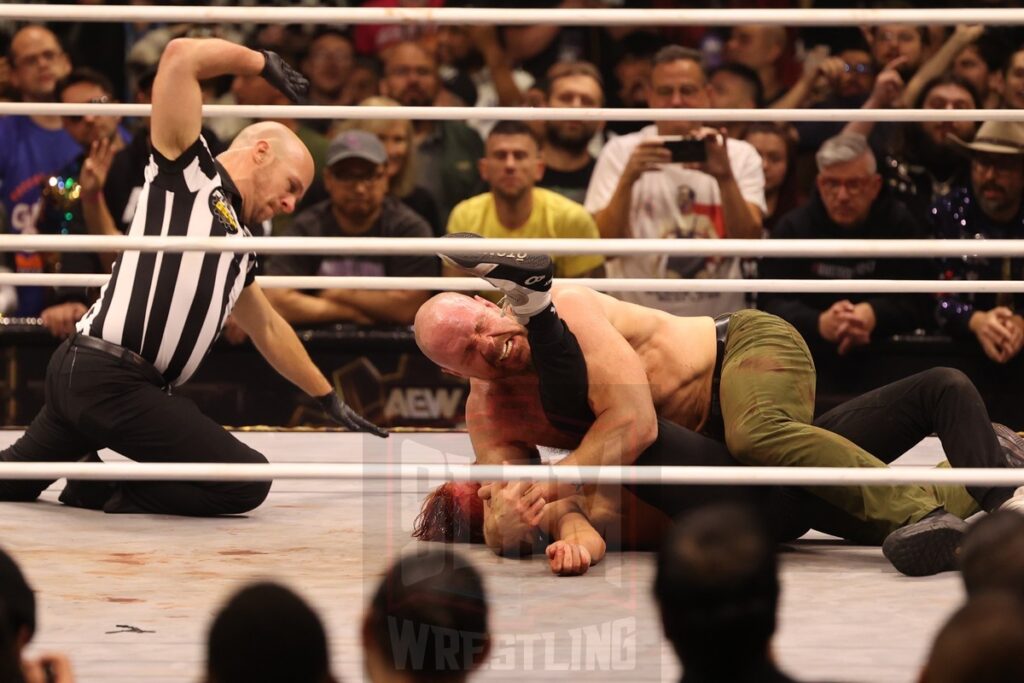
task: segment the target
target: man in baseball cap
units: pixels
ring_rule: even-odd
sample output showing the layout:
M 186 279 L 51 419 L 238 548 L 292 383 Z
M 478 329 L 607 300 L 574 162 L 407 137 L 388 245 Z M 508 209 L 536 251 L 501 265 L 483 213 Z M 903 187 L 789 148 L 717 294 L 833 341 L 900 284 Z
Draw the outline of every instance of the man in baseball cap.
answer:
M 375 134 L 355 129 L 343 131 L 328 146 L 323 177 L 329 199 L 313 205 L 294 217 L 291 226 L 281 234 L 289 236 L 325 237 L 330 236 L 365 237 L 432 237 L 432 232 L 425 220 L 388 193 L 386 166 L 388 157 L 384 146 Z M 276 309 L 292 324 L 352 322 L 366 325 L 411 324 L 419 305 L 427 299 L 426 292 L 397 290 L 375 291 L 329 289 L 302 293 L 297 290 L 270 290 L 269 296 Z M 408 256 L 282 255 L 269 259 L 266 271 L 270 275 L 432 277 L 439 275 L 440 265 L 435 256 Z

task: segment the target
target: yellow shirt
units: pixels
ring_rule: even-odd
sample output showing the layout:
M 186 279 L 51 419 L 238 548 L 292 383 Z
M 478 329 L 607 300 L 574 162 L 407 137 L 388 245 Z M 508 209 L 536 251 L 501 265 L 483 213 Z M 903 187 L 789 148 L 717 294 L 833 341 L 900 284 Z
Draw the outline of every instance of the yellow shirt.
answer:
M 533 188 L 533 207 L 529 218 L 523 226 L 515 229 L 509 229 L 502 225 L 498 217 L 493 196 L 488 192 L 460 202 L 451 212 L 447 227 L 448 233 L 471 232 L 490 238 L 600 238 L 598 229 L 593 219 L 583 206 L 547 189 Z M 604 264 L 604 256 L 596 255 L 571 255 L 554 257 L 555 278 L 578 277 Z

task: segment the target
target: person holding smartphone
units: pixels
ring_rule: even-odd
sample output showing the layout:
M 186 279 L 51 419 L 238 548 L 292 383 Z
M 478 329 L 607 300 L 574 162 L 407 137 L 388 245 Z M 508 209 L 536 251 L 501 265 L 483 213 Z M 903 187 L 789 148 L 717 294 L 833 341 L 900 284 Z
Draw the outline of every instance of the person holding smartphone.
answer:
M 685 216 L 695 214 L 707 217 L 715 229 L 711 236 L 718 238 L 760 238 L 765 207 L 764 178 L 760 157 L 750 143 L 728 138 L 723 131 L 706 127 L 695 121 L 660 121 L 637 132 L 610 140 L 600 155 L 587 192 L 585 206 L 593 215 L 603 238 L 703 237 L 705 230 L 682 236 L 677 226 L 693 220 Z M 674 45 L 663 48 L 655 55 L 647 101 L 651 108 L 702 108 L 710 105 L 710 87 L 698 52 Z M 739 259 L 692 259 L 691 265 L 665 255 L 617 257 L 606 262 L 606 274 L 610 277 L 673 277 L 672 273 L 689 277 L 741 278 Z M 744 293 L 643 292 L 622 294 L 622 299 L 679 315 L 716 315 L 748 306 Z M 680 193 L 681 186 L 692 192 Z

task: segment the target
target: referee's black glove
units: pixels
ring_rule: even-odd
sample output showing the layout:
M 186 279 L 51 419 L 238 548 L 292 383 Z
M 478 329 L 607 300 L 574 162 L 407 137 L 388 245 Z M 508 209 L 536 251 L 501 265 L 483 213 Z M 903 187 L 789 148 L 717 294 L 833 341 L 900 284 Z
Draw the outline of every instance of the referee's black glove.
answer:
M 336 423 L 350 430 L 360 432 L 368 432 L 385 439 L 390 435 L 388 431 L 372 423 L 354 411 L 346 404 L 342 402 L 336 393 L 332 391 L 324 396 L 317 397 L 317 401 L 327 416 Z
M 309 81 L 300 73 L 287 64 L 279 54 L 266 50 L 258 50 L 265 58 L 265 64 L 260 74 L 264 79 L 292 101 L 304 105 L 309 88 Z

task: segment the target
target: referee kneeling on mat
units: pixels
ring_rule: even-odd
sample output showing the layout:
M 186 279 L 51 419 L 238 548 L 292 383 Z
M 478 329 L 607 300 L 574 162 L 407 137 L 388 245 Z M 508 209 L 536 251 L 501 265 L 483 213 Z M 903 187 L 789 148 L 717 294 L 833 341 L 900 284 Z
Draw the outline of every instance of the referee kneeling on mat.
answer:
M 230 312 L 269 363 L 282 375 L 317 399 L 332 420 L 351 429 L 387 435 L 344 405 L 311 360 L 290 326 L 273 310 L 254 279 L 256 255 L 244 252 L 248 226 L 293 210 L 314 177 L 313 160 L 302 142 L 285 126 L 267 121 L 245 128 L 227 151 L 214 160 L 200 133 L 202 100 L 199 81 L 223 75 L 261 75 L 295 102 L 305 93 L 309 83 L 272 52 L 255 51 L 217 39 L 178 39 L 171 42 L 162 56 L 153 89 L 151 129 L 152 153 L 129 235 L 222 236 L 239 240 L 238 253 L 122 253 L 98 299 L 77 325 L 77 334 L 62 344 L 51 358 L 46 375 L 45 406 L 17 443 L 0 453 L 0 460 L 13 462 L 97 460 L 96 449 L 108 447 L 136 461 L 262 463 L 267 460 L 203 414 L 191 401 L 169 391 L 189 378 L 209 351 Z M 140 512 L 204 516 L 243 513 L 263 503 L 271 482 L 70 482 L 59 499 L 65 504 L 117 513 Z M 34 501 L 52 481 L 0 481 L 0 501 Z

